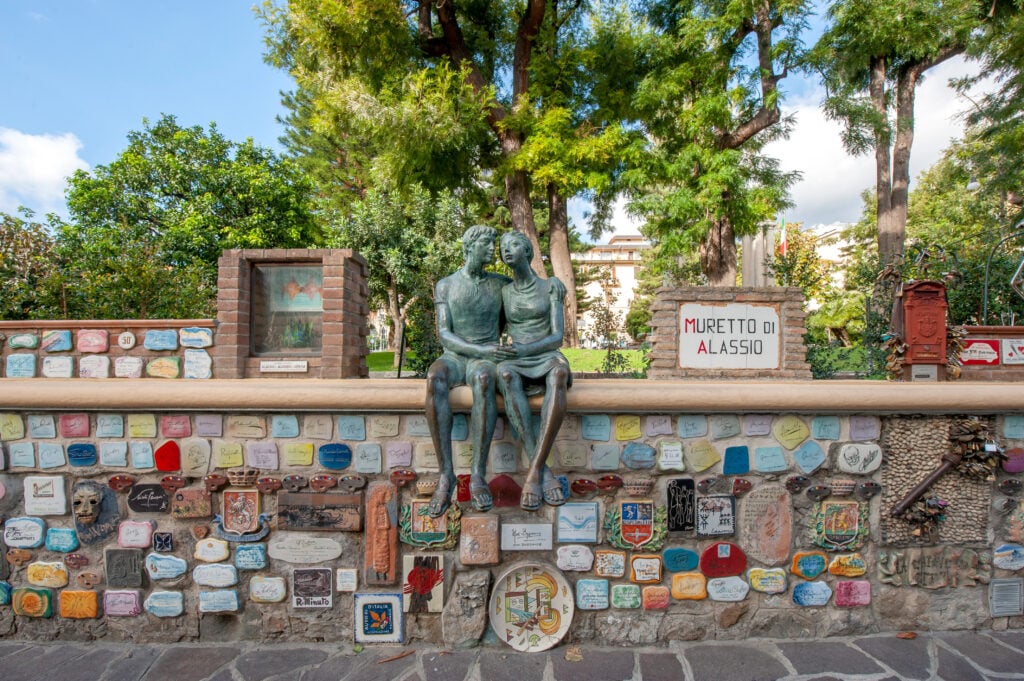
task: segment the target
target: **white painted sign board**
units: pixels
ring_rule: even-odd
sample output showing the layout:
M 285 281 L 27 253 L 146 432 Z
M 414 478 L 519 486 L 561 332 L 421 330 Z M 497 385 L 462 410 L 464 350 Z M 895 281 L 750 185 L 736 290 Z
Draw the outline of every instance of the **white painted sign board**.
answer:
M 679 322 L 679 367 L 684 368 L 715 369 L 775 369 L 780 367 L 781 347 L 781 328 L 778 308 L 773 305 L 747 304 L 736 303 L 713 305 L 687 303 L 680 305 Z

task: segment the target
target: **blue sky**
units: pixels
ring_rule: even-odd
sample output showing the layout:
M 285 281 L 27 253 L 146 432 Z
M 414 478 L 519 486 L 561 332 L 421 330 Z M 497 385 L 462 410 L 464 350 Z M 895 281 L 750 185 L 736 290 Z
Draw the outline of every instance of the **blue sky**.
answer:
M 76 169 L 110 163 L 125 146 L 128 131 L 141 129 L 143 117 L 154 120 L 164 113 L 175 115 L 181 125 L 208 125 L 212 120 L 229 140 L 249 138 L 278 150 L 280 91 L 292 87 L 288 75 L 263 63 L 263 26 L 253 12 L 253 0 L 177 0 L 168 3 L 145 0 L 1 0 L 0 5 L 0 81 L 5 85 L 0 104 L 0 211 L 12 212 L 22 203 L 40 213 L 63 210 L 64 178 Z M 822 94 L 815 81 L 785 80 L 785 112 L 797 115 L 798 127 L 790 140 L 769 146 L 786 169 L 803 171 L 804 180 L 792 191 L 796 205 L 784 217 L 807 225 L 856 220 L 860 211 L 860 192 L 874 182 L 871 158 L 849 158 L 838 143 L 838 127 L 824 120 L 818 108 Z M 954 115 L 965 107 L 944 86 L 949 77 L 965 71 L 962 62 L 953 62 L 928 78 L 919 93 L 917 135 L 912 161 L 914 174 L 930 165 L 961 127 Z M 623 215 L 619 215 L 620 231 L 637 231 Z M 574 202 L 577 218 L 583 208 Z

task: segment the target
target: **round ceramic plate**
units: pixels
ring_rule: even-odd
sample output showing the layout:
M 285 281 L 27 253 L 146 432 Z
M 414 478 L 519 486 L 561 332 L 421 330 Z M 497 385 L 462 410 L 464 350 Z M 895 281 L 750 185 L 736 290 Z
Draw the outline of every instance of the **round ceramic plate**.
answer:
M 558 644 L 567 632 L 572 620 L 575 607 L 573 593 L 561 572 L 555 566 L 537 563 L 525 563 L 512 566 L 498 578 L 490 599 L 489 617 L 492 628 L 500 639 L 518 651 L 533 652 L 546 650 Z

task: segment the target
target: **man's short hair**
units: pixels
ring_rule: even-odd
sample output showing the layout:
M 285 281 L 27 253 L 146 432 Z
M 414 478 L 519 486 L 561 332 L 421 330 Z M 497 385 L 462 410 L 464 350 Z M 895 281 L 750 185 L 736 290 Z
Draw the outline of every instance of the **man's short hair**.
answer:
M 484 238 L 495 239 L 497 232 L 495 228 L 485 225 L 476 225 L 467 229 L 464 233 L 462 239 L 462 251 L 464 258 L 468 253 L 469 248 L 477 241 Z

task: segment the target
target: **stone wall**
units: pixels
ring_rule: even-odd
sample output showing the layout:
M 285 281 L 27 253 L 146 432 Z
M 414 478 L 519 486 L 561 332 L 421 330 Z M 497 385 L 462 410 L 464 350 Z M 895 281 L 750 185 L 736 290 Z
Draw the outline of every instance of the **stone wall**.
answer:
M 515 506 L 526 463 L 506 422 L 496 435 L 487 469 L 499 507 L 480 515 L 466 501 L 433 528 L 415 524 L 424 501 L 413 484 L 397 487 L 409 470 L 429 481 L 438 470 L 422 411 L 422 381 L 261 381 L 259 392 L 238 381 L 170 382 L 141 380 L 131 400 L 84 381 L 5 381 L 0 401 L 0 440 L 3 452 L 0 503 L 8 546 L 0 577 L 0 635 L 10 638 L 149 641 L 354 641 L 370 626 L 356 608 L 392 607 L 394 641 L 464 646 L 493 639 L 486 624 L 489 598 L 510 566 L 526 561 L 546 566 L 567 583 L 561 636 L 611 645 L 759 636 L 793 638 L 895 630 L 1023 627 L 1022 616 L 994 616 L 1019 597 L 1024 511 L 1016 499 L 1024 433 L 1024 395 L 1012 385 L 925 386 L 838 382 L 749 384 L 664 381 L 580 381 L 570 392 L 570 412 L 550 462 L 572 488 L 571 506 L 526 512 Z M 950 474 L 934 488 L 949 502 L 934 545 L 887 515 L 895 498 L 934 467 L 964 414 L 977 415 L 1012 457 L 986 481 Z M 454 438 L 457 473 L 466 474 L 470 454 L 461 417 Z M 403 620 L 394 607 L 407 583 L 423 591 Z M 88 525 L 72 515 L 91 499 L 100 501 L 100 519 Z M 457 410 L 469 404 L 466 390 L 452 394 Z M 220 479 L 248 467 L 254 479 Z M 649 509 L 653 524 L 626 522 Z

